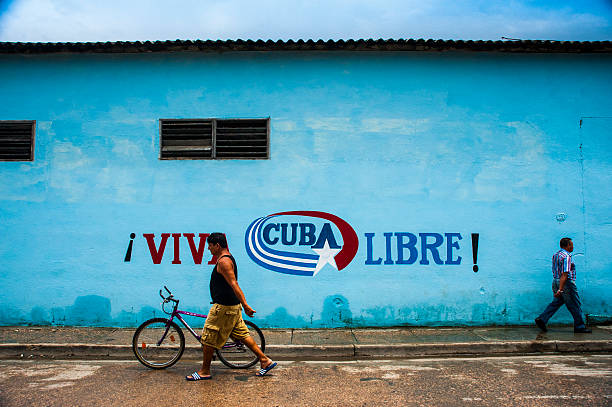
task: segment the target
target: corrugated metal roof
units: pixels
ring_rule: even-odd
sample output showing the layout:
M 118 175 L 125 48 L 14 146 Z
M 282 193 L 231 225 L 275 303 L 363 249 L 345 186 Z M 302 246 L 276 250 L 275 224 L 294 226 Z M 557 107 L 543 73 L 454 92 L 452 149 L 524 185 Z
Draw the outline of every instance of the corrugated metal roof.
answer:
M 161 52 L 223 52 L 274 51 L 486 51 L 532 53 L 612 53 L 612 41 L 596 41 L 592 42 L 568 41 L 515 40 L 505 41 L 481 41 L 406 39 L 377 39 L 359 39 L 357 40 L 297 40 L 278 41 L 266 40 L 196 40 L 109 42 L 68 42 L 44 43 L 0 42 L 0 53 L 5 54 L 87 53 L 138 53 Z

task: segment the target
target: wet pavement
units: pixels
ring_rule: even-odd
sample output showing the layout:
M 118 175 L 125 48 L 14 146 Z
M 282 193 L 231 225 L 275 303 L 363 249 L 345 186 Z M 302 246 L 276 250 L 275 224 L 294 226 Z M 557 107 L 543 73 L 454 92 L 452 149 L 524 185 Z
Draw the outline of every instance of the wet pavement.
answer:
M 612 355 L 541 355 L 474 358 L 416 359 L 361 361 L 283 362 L 266 377 L 260 378 L 254 376 L 256 369 L 232 370 L 216 362 L 213 366 L 213 381 L 187 382 L 183 378 L 198 367 L 197 363 L 182 360 L 172 368 L 158 371 L 148 369 L 136 362 L 122 361 L 0 361 L 0 406 L 131 406 L 156 405 L 191 406 L 195 405 L 234 406 L 502 406 L 608 406 L 612 404 Z

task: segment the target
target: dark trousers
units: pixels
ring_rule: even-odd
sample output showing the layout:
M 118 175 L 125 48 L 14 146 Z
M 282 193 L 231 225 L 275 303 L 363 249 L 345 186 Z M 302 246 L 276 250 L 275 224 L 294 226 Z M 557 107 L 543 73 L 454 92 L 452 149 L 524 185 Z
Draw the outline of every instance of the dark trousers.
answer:
M 581 303 L 575 283 L 571 280 L 567 280 L 564 286 L 564 291 L 560 298 L 555 297 L 538 318 L 539 318 L 546 324 L 549 320 L 561 306 L 565 304 L 567 308 L 572 315 L 574 320 L 574 328 L 579 329 L 585 327 L 584 321 L 582 317 Z M 554 279 L 552 285 L 553 292 L 556 293 L 559 288 L 559 280 Z

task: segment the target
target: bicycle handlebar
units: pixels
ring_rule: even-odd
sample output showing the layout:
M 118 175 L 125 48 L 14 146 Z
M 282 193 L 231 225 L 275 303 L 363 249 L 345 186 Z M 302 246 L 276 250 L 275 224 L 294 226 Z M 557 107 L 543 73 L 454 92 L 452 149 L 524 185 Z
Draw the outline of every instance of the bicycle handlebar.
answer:
M 159 293 L 160 297 L 164 300 L 164 303 L 171 301 L 178 303 L 178 300 L 174 299 L 172 294 L 168 288 L 164 285 L 164 289 L 168 292 L 169 296 L 168 297 L 164 297 L 163 293 L 162 295 L 162 291 L 160 288 Z

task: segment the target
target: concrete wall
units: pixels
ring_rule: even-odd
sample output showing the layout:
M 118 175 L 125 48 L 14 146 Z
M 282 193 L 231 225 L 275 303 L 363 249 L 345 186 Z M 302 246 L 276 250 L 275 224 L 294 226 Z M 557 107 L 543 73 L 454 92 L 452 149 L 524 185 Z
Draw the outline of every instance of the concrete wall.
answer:
M 161 264 L 155 265 L 143 234 L 153 233 L 159 246 L 162 233 L 196 233 L 225 232 L 239 267 L 239 280 L 250 304 L 257 310 L 255 322 L 268 327 L 528 324 L 550 300 L 550 260 L 562 236 L 574 237 L 579 286 L 585 313 L 609 314 L 612 261 L 606 241 L 612 232 L 612 119 L 580 117 L 612 117 L 612 55 L 460 53 L 286 52 L 270 53 L 0 56 L 0 120 L 37 119 L 35 161 L 0 163 L 0 323 L 133 326 L 160 312 L 158 290 L 166 283 L 189 310 L 207 312 L 210 255 L 195 265 L 186 237 L 178 238 L 181 264 L 174 264 L 174 239 L 169 237 Z M 327 263 L 314 277 L 280 273 L 260 266 L 246 253 L 245 232 L 257 218 L 284 211 L 321 211 L 344 219 L 357 234 L 358 248 L 353 260 L 339 271 Z M 159 161 L 159 118 L 271 117 L 270 160 L 242 161 Z M 310 216 L 271 217 L 269 223 L 312 223 L 318 232 L 328 222 L 339 247 L 345 244 L 336 224 Z M 478 272 L 473 272 L 472 233 L 479 233 Z M 444 241 L 423 256 L 422 233 L 430 233 L 425 243 L 435 246 L 438 234 Z M 130 263 L 123 261 L 132 232 L 135 236 Z M 410 233 L 419 239 L 413 247 L 397 247 L 397 240 L 410 244 Z M 315 254 L 308 244 L 284 249 Z M 563 309 L 553 321 L 570 322 L 570 314 Z

